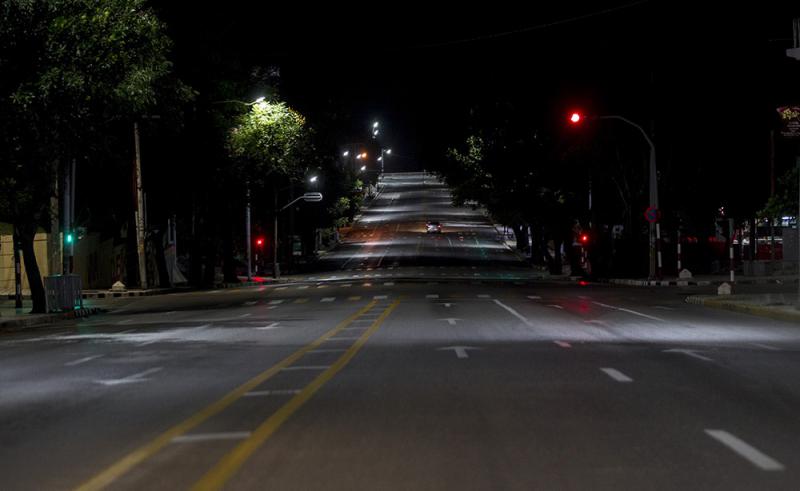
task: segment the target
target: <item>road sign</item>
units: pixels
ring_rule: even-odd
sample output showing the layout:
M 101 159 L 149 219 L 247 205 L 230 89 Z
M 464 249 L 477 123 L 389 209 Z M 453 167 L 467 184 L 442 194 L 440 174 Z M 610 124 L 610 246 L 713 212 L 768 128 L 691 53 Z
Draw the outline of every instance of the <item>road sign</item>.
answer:
M 644 216 L 649 223 L 653 223 L 657 222 L 660 216 L 660 211 L 653 206 L 651 206 L 645 211 Z

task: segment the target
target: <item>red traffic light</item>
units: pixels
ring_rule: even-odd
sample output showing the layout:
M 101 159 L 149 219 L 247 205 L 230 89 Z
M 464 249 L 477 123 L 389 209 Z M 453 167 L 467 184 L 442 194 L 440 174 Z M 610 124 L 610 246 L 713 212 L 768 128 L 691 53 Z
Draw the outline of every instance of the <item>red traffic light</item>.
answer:
M 257 238 L 256 241 L 256 245 L 258 246 L 262 246 L 264 243 L 264 239 L 262 238 Z
M 589 242 L 589 237 L 587 234 L 583 234 L 580 238 L 581 243 L 586 244 Z
M 570 115 L 569 119 L 571 123 L 576 124 L 577 124 L 582 121 L 583 117 L 579 112 L 574 112 Z

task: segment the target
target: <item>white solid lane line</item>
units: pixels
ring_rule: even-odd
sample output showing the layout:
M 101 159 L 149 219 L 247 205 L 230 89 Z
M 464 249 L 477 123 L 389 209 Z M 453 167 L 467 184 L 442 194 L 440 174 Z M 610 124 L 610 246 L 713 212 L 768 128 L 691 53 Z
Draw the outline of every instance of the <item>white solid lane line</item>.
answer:
M 607 374 L 609 377 L 618 382 L 625 383 L 633 382 L 633 379 L 629 377 L 621 372 L 613 368 L 600 368 L 600 370 Z
M 172 443 L 188 443 L 209 441 L 228 440 L 242 440 L 248 438 L 251 434 L 251 432 L 221 432 L 219 433 L 207 433 L 183 435 L 176 437 L 171 440 Z
M 252 391 L 244 394 L 245 397 L 258 397 L 263 396 L 286 395 L 294 395 L 299 393 L 302 391 L 299 389 L 285 389 L 281 390 L 272 390 Z
M 780 351 L 780 349 L 772 346 L 760 343 L 752 343 L 752 345 L 757 347 L 773 351 Z
M 499 306 L 504 309 L 523 322 L 526 326 L 530 327 L 534 327 L 532 323 L 512 308 L 504 304 L 500 301 L 494 298 L 494 302 Z
M 633 310 L 614 306 L 595 301 L 594 304 L 600 306 L 614 310 L 625 312 L 630 314 L 635 315 L 652 320 L 663 322 L 667 322 L 665 320 L 660 318 L 641 313 Z
M 105 355 L 99 354 L 101 355 L 95 355 L 86 357 L 76 360 L 70 362 L 64 363 L 64 366 L 70 367 L 72 366 L 76 366 L 87 362 L 104 356 Z
M 780 463 L 737 437 L 726 431 L 717 429 L 706 429 L 705 432 L 710 436 L 718 441 L 760 469 L 766 471 L 779 471 L 784 470 L 784 466 Z
M 118 385 L 122 384 L 135 383 L 146 381 L 146 376 L 156 372 L 161 371 L 164 367 L 155 367 L 136 374 L 130 375 L 130 376 L 118 379 L 100 380 L 96 380 L 95 382 L 103 385 L 110 386 Z

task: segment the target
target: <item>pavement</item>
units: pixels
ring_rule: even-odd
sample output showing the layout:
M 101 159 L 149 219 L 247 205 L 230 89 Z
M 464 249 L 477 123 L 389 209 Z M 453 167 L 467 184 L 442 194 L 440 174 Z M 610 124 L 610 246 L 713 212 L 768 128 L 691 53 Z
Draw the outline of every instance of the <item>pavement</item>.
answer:
M 451 250 L 457 261 L 435 264 L 446 255 L 434 238 L 414 234 L 414 219 L 391 207 L 371 237 L 361 238 L 323 272 L 283 284 L 107 300 L 106 313 L 25 332 L 0 333 L 0 474 L 4 489 L 334 489 L 574 489 L 617 490 L 624 489 L 795 490 L 800 479 L 800 326 L 795 323 L 686 303 L 686 296 L 713 294 L 714 286 L 640 287 L 560 281 L 531 274 L 510 253 L 488 247 L 477 222 L 475 247 Z M 427 206 L 426 214 L 462 214 L 409 184 L 418 175 L 393 176 Z M 392 192 L 410 214 L 418 213 L 399 189 L 388 188 L 375 203 Z M 470 228 L 444 228 L 445 238 L 470 237 Z M 742 294 L 762 295 L 775 285 L 750 285 Z

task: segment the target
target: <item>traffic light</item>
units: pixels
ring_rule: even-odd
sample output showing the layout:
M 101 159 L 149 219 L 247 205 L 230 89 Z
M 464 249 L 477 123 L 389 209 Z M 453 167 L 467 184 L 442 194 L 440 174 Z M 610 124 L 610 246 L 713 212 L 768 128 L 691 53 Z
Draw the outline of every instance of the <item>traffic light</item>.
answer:
M 264 245 L 264 239 L 261 237 L 260 237 L 256 239 L 256 246 L 260 248 L 261 247 Z
M 587 246 L 589 242 L 589 238 L 588 234 L 584 234 L 586 233 L 580 235 L 580 243 L 585 246 L 586 244 Z
M 569 121 L 573 124 L 579 124 L 583 119 L 583 115 L 579 112 L 572 112 L 569 118 Z
M 72 244 L 74 240 L 74 236 L 73 233 L 70 232 L 65 235 L 65 243 L 68 244 Z

